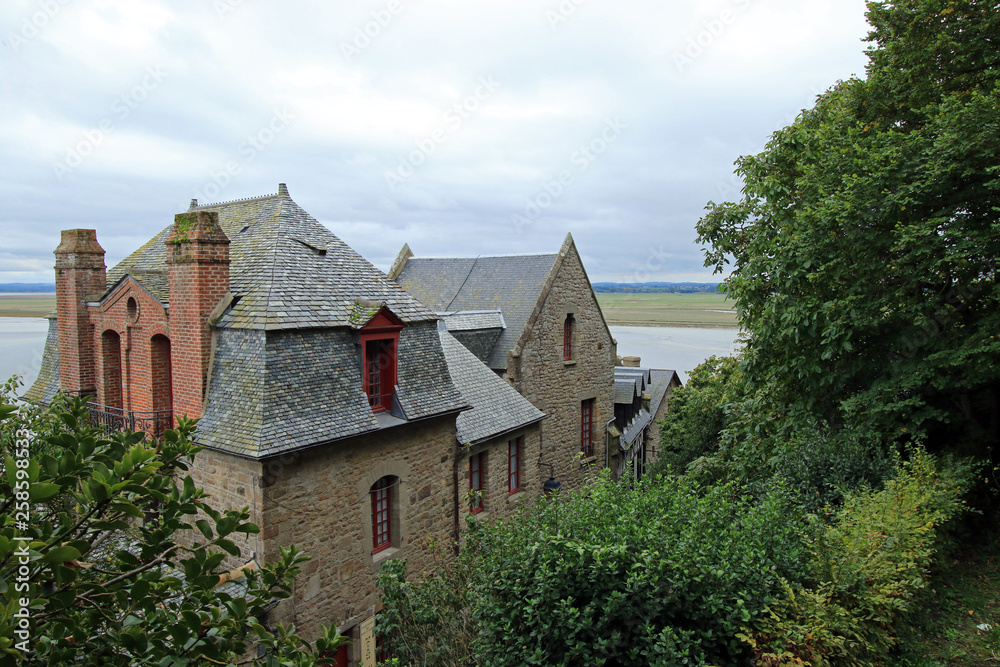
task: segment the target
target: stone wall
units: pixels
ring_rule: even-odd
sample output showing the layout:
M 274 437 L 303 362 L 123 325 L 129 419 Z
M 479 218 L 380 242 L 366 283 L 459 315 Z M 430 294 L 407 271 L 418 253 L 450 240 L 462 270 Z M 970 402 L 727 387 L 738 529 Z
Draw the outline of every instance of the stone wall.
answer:
M 334 625 L 347 633 L 376 609 L 377 597 L 375 579 L 380 563 L 387 558 L 406 558 L 411 575 L 418 577 L 452 555 L 455 526 L 455 415 L 409 424 L 285 456 L 277 475 L 268 474 L 274 483 L 263 490 L 262 534 L 266 561 L 277 560 L 279 548 L 293 544 L 313 558 L 297 578 L 292 598 L 280 604 L 274 615 L 275 620 L 294 623 L 303 637 L 314 638 L 322 625 Z M 373 555 L 371 488 L 383 475 L 397 478 L 393 491 L 393 547 Z
M 549 463 L 564 488 L 579 488 L 587 478 L 605 465 L 606 439 L 605 423 L 613 417 L 613 371 L 616 358 L 615 343 L 608 330 L 575 246 L 570 242 L 540 307 L 526 329 L 528 334 L 520 351 L 520 360 L 511 384 L 538 408 L 550 416 L 541 423 L 540 471 L 543 480 L 549 476 Z M 593 429 L 593 456 L 581 459 L 581 402 L 594 398 Z M 568 314 L 573 314 L 572 358 L 564 361 L 564 325 Z
M 232 533 L 227 537 L 241 549 L 240 557 L 227 557 L 222 567 L 231 569 L 247 563 L 253 556 L 260 563 L 265 562 L 263 514 L 263 492 L 262 487 L 263 466 L 260 462 L 205 448 L 195 456 L 195 460 L 188 472 L 197 487 L 204 490 L 208 495 L 207 504 L 217 511 L 238 510 L 248 506 L 250 513 L 249 521 L 261 528 L 261 532 L 255 535 L 245 535 L 241 533 Z M 193 538 L 202 539 L 197 530 L 177 533 L 178 542 L 190 545 Z
M 483 510 L 476 515 L 480 520 L 488 521 L 509 516 L 520 503 L 540 495 L 543 481 L 548 478 L 548 469 L 540 470 L 538 464 L 540 452 L 540 430 L 538 424 L 460 451 L 457 464 L 459 487 L 461 528 L 466 527 L 465 519 L 470 513 L 470 504 L 466 501 L 470 486 L 470 458 L 485 452 L 485 470 L 483 474 Z M 519 491 L 513 494 L 508 491 L 508 462 L 509 442 L 522 438 L 520 450 L 521 460 L 521 470 Z

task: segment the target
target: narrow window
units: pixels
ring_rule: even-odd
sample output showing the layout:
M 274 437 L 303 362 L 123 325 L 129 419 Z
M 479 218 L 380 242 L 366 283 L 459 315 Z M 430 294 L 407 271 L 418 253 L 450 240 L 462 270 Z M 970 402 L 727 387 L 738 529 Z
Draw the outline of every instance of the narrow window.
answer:
M 473 500 L 469 511 L 474 514 L 481 512 L 484 508 L 483 501 L 483 475 L 485 468 L 486 453 L 482 452 L 470 457 L 470 467 L 469 471 L 470 491 L 473 495 Z
M 391 507 L 392 477 L 383 477 L 371 487 L 373 550 L 374 554 L 391 546 Z
M 402 322 L 386 308 L 382 307 L 359 331 L 359 341 L 361 349 L 362 385 L 370 406 L 374 412 L 392 411 L 392 400 L 397 380 L 397 358 L 400 333 L 404 326 Z
M 594 399 L 588 399 L 581 402 L 581 451 L 585 457 L 593 456 L 593 433 Z
M 511 494 L 518 492 L 520 488 L 521 474 L 521 463 L 523 443 L 523 437 L 519 437 L 508 442 L 508 492 Z
M 573 314 L 568 314 L 564 323 L 564 331 L 563 352 L 564 360 L 568 361 L 573 359 L 573 353 L 572 344 L 575 325 L 575 320 Z
M 368 396 L 369 404 L 374 411 L 390 411 L 395 382 L 395 341 L 391 339 L 372 339 L 365 342 L 365 391 Z

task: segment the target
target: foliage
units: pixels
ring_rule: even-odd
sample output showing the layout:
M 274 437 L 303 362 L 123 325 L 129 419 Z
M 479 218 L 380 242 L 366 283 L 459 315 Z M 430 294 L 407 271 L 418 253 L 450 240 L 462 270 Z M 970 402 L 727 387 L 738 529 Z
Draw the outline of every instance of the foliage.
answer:
M 441 566 L 432 574 L 416 582 L 406 581 L 406 560 L 390 560 L 383 563 L 377 581 L 382 596 L 383 610 L 378 614 L 376 632 L 389 654 L 399 660 L 400 664 L 432 667 L 470 664 L 473 655 L 471 649 L 476 630 L 471 618 L 470 582 L 479 568 L 475 558 L 466 557 Z M 470 515 L 470 529 L 474 531 L 480 529 L 477 520 Z
M 205 496 L 184 473 L 197 448 L 190 440 L 193 422 L 184 420 L 155 444 L 145 442 L 141 433 L 107 434 L 88 425 L 83 400 L 72 400 L 63 408 L 39 415 L 7 405 L 0 406 L 0 427 L 16 440 L 3 439 L 3 471 L 0 482 L 0 646 L 6 660 L 18 656 L 20 664 L 137 665 L 233 664 L 258 642 L 268 655 L 259 664 L 314 665 L 318 655 L 344 641 L 329 629 L 313 649 L 294 633 L 294 627 L 279 627 L 275 636 L 259 623 L 269 603 L 288 596 L 292 578 L 306 558 L 293 548 L 283 552 L 279 561 L 246 573 L 245 592 L 219 588 L 224 558 L 241 554 L 231 537 L 256 533 L 247 510 L 218 512 L 205 502 Z
M 747 338 L 743 365 L 746 381 L 782 406 L 796 407 L 832 429 L 849 428 L 866 442 L 887 444 L 927 436 L 934 447 L 962 442 L 1000 443 L 1000 295 L 996 260 L 1000 251 L 1000 80 L 995 46 L 984 37 L 999 34 L 996 3 L 977 0 L 905 0 L 868 3 L 872 45 L 867 79 L 839 82 L 791 125 L 775 133 L 762 154 L 740 158 L 737 171 L 745 181 L 742 201 L 711 205 L 698 227 L 700 241 L 710 244 L 706 261 L 720 271 L 732 261 L 732 274 L 726 282 Z
M 686 385 L 674 388 L 671 393 L 668 412 L 660 423 L 661 434 L 658 458 L 649 471 L 654 474 L 666 472 L 668 467 L 672 470 L 682 471 L 694 460 L 719 448 L 721 434 L 726 424 L 726 409 L 735 397 L 731 394 L 738 385 L 738 361 L 736 357 L 722 357 L 712 356 L 692 371 Z
M 808 575 L 801 581 L 784 583 L 784 595 L 769 605 L 768 614 L 740 635 L 753 649 L 759 664 L 771 665 L 868 665 L 884 662 L 896 643 L 897 627 L 928 584 L 932 561 L 943 525 L 964 511 L 962 496 L 971 484 L 972 468 L 968 463 L 939 465 L 930 455 L 917 450 L 910 461 L 899 464 L 895 478 L 887 482 L 883 491 L 851 491 L 829 521 L 813 515 L 806 541 L 810 554 Z
M 686 665 L 727 663 L 742 650 L 735 636 L 740 626 L 761 613 L 767 601 L 778 592 L 781 577 L 796 578 L 803 551 L 798 535 L 800 523 L 788 498 L 778 491 L 755 503 L 732 484 L 700 488 L 683 478 L 669 484 L 618 485 L 605 477 L 591 487 L 553 502 L 540 501 L 536 509 L 472 535 L 466 552 L 477 560 L 482 574 L 472 581 L 470 597 L 479 633 L 475 643 L 477 659 L 481 665 L 657 664 Z

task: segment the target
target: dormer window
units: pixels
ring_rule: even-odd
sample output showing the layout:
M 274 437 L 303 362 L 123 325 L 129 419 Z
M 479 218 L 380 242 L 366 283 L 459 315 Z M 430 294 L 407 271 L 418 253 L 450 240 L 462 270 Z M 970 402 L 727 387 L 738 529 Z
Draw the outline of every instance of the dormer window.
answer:
M 400 332 L 404 325 L 393 313 L 383 306 L 377 311 L 359 331 L 362 359 L 362 384 L 370 406 L 374 412 L 391 411 L 397 380 L 397 352 Z

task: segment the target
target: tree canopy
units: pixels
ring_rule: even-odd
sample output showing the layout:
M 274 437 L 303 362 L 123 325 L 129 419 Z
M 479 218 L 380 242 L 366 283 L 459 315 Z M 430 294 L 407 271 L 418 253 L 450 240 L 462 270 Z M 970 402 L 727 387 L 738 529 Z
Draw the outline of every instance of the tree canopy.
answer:
M 1000 240 L 1000 4 L 978 0 L 905 0 L 869 3 L 870 45 L 866 78 L 839 82 L 791 124 L 775 133 L 762 153 L 739 159 L 737 172 L 745 182 L 741 201 L 711 204 L 698 226 L 699 239 L 708 245 L 706 263 L 723 272 L 731 264 L 727 286 L 746 336 L 745 379 L 756 387 L 766 386 L 776 405 L 797 407 L 836 429 L 847 426 L 875 441 L 928 436 L 932 444 L 960 439 L 996 444 L 1000 438 L 1000 289 L 997 274 Z
M 184 420 L 154 445 L 141 433 L 106 433 L 88 424 L 82 400 L 70 401 L 46 412 L 0 403 L 0 663 L 28 665 L 158 665 L 249 664 L 243 660 L 252 647 L 261 646 L 260 658 L 249 658 L 260 665 L 315 665 L 321 654 L 345 641 L 331 629 L 312 646 L 296 635 L 293 627 L 266 628 L 262 622 L 269 607 L 290 594 L 292 579 L 307 558 L 293 548 L 283 552 L 280 561 L 232 572 L 242 583 L 223 587 L 226 556 L 240 557 L 233 536 L 258 532 L 247 510 L 218 512 L 185 472 L 198 448 L 189 440 L 193 424 Z

